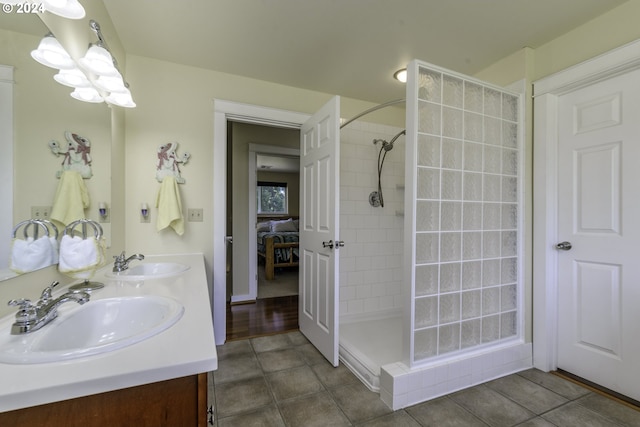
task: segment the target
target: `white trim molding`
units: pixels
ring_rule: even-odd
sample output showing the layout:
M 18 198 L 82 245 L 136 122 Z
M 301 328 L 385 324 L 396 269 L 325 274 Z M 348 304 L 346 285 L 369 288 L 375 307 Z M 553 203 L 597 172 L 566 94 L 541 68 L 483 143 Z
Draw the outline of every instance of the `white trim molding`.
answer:
M 226 161 L 227 153 L 227 121 L 233 121 L 285 128 L 299 128 L 311 116 L 307 114 L 223 100 L 214 99 L 214 107 L 213 186 L 213 285 L 212 300 L 214 330 L 216 345 L 223 345 L 226 339 L 226 304 L 227 300 L 226 277 L 226 191 L 227 169 Z M 247 298 L 239 295 L 238 299 Z
M 3 197 L 2 203 L 0 207 L 0 229 L 5 231 L 7 235 L 14 225 L 13 214 L 14 168 L 13 164 L 14 156 L 14 131 L 13 127 L 14 121 L 14 67 L 7 65 L 0 65 L 0 145 L 3 149 L 3 154 L 0 158 L 0 181 L 5 189 L 3 192 L 7 197 Z M 9 263 L 11 247 L 11 239 L 4 239 L 0 246 L 0 280 L 14 276 L 16 274 L 9 270 Z
M 597 82 L 640 68 L 640 40 L 638 40 L 539 80 L 533 83 L 534 98 L 533 187 L 533 226 L 535 231 L 533 245 L 533 366 L 544 371 L 557 369 L 557 329 L 558 325 L 557 264 L 558 251 L 553 248 L 558 239 L 557 223 L 558 193 L 557 163 L 558 143 L 558 98 L 562 95 Z

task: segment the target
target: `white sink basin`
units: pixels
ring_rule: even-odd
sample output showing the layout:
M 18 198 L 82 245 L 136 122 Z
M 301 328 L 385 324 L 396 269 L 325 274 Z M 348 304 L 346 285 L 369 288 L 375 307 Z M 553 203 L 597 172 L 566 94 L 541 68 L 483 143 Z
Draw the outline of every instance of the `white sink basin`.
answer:
M 31 364 L 66 360 L 113 351 L 147 339 L 173 326 L 183 315 L 184 307 L 174 299 L 157 296 L 140 296 L 134 297 L 108 298 L 89 302 L 63 314 L 38 331 L 21 335 L 10 335 L 10 326 L 13 321 L 12 315 L 0 325 L 0 363 Z
M 147 263 L 136 264 L 121 272 L 110 272 L 106 273 L 107 278 L 108 277 L 116 278 L 124 280 L 141 280 L 155 278 L 170 277 L 181 273 L 191 268 L 187 265 L 173 262 L 153 262 Z

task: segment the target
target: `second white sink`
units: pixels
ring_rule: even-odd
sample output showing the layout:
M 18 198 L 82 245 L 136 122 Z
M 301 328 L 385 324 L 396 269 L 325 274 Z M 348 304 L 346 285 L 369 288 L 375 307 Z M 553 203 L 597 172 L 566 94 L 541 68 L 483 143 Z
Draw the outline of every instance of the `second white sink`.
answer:
M 140 280 L 173 276 L 182 273 L 190 268 L 188 265 L 172 262 L 145 262 L 147 263 L 136 264 L 121 272 L 110 272 L 106 273 L 106 277 L 116 278 L 124 280 Z
M 10 322 L 0 328 L 0 363 L 27 364 L 52 362 L 88 356 L 116 350 L 147 339 L 173 326 L 183 316 L 184 308 L 177 300 L 165 297 L 150 296 L 110 298 L 92 301 L 76 308 L 35 332 L 21 335 L 9 335 Z

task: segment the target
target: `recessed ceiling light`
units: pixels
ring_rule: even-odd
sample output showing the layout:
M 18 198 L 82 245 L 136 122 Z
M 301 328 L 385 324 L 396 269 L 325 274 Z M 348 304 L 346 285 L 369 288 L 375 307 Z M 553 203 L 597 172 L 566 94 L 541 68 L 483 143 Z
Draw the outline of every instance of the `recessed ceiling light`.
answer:
M 396 71 L 393 75 L 393 77 L 397 80 L 403 83 L 406 83 L 407 79 L 407 72 L 406 68 Z

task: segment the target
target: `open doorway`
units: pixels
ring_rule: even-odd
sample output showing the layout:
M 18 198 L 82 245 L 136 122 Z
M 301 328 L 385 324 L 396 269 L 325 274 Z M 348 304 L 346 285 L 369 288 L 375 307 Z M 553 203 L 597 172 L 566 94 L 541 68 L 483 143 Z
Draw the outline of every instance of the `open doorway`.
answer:
M 227 216 L 228 256 L 227 263 L 229 270 L 227 287 L 227 340 L 259 336 L 297 329 L 298 299 L 297 239 L 292 231 L 298 219 L 299 201 L 299 130 L 252 123 L 228 121 L 227 132 Z

